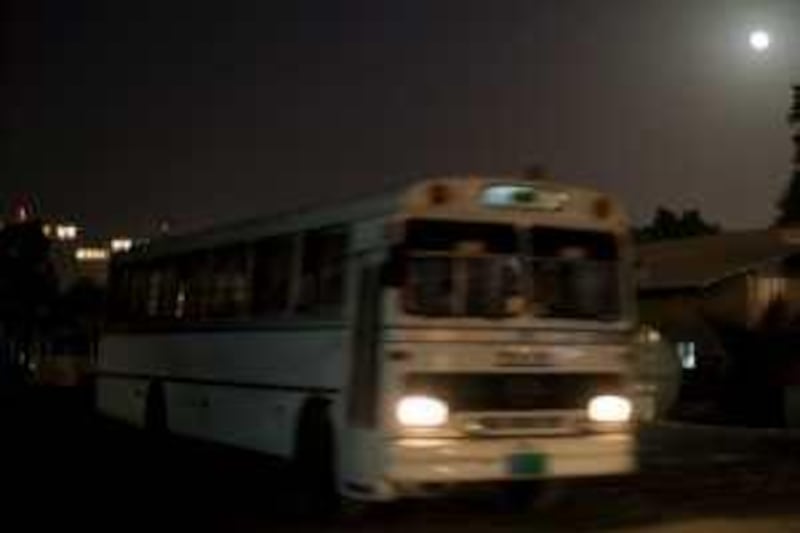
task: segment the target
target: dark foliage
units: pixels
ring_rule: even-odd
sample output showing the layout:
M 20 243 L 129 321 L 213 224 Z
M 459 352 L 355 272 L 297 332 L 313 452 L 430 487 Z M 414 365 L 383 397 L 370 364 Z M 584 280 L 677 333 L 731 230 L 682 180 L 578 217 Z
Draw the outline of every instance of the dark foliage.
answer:
M 48 326 L 58 293 L 57 277 L 49 253 L 50 242 L 43 236 L 39 223 L 27 223 L 10 225 L 0 230 L 0 322 L 9 338 L 25 341 L 32 335 Z
M 778 203 L 779 214 L 776 221 L 777 226 L 788 226 L 800 224 L 800 85 L 793 86 L 793 101 L 787 118 L 790 124 L 793 128 L 792 140 L 795 146 L 794 159 L 794 171 L 787 186 Z
M 58 295 L 58 285 L 55 270 L 50 258 L 49 249 L 50 244 L 43 234 L 40 224 L 36 222 L 8 225 L 0 231 L 0 379 L 15 381 L 14 377 L 20 374 L 19 370 L 24 367 L 24 354 L 29 354 L 32 346 L 36 341 L 44 338 L 53 325 L 53 312 Z
M 720 226 L 705 221 L 698 210 L 685 210 L 679 215 L 670 209 L 659 206 L 651 223 L 637 231 L 637 239 L 641 242 L 651 242 L 663 240 L 678 239 L 719 233 Z
M 777 299 L 771 303 L 758 323 L 752 327 L 729 323 L 716 322 L 712 325 L 718 333 L 728 357 L 722 406 L 729 421 L 738 425 L 779 427 L 784 425 L 784 394 L 786 385 L 795 382 L 800 371 L 800 317 L 793 315 L 787 301 Z

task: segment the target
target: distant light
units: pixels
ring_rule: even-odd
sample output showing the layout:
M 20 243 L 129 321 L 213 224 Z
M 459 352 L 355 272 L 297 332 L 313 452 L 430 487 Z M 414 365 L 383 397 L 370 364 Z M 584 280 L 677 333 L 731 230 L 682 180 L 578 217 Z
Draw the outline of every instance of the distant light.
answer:
M 646 335 L 646 341 L 653 344 L 659 343 L 662 339 L 661 333 L 657 330 L 652 328 L 648 328 Z
M 17 222 L 22 223 L 27 222 L 29 218 L 29 214 L 28 209 L 25 205 L 21 205 L 17 207 L 16 218 Z
M 82 262 L 95 261 L 104 261 L 109 259 L 109 252 L 106 248 L 88 247 L 83 248 L 78 248 L 75 252 L 75 259 Z
M 771 42 L 771 38 L 768 32 L 761 30 L 755 30 L 750 33 L 749 37 L 749 41 L 751 48 L 758 52 L 762 52 L 767 50 L 770 46 Z
M 132 247 L 133 243 L 132 239 L 128 238 L 116 238 L 111 240 L 111 248 L 112 252 L 125 252 L 129 251 Z
M 44 224 L 42 227 L 42 232 L 44 236 L 50 238 L 53 233 L 53 227 L 49 224 Z
M 56 238 L 61 241 L 69 241 L 77 239 L 78 229 L 76 225 L 68 224 L 60 224 L 56 226 L 55 231 Z
M 694 370 L 697 366 L 697 361 L 696 346 L 695 342 L 689 341 L 687 342 L 677 342 L 676 348 L 681 364 L 682 368 L 686 370 Z

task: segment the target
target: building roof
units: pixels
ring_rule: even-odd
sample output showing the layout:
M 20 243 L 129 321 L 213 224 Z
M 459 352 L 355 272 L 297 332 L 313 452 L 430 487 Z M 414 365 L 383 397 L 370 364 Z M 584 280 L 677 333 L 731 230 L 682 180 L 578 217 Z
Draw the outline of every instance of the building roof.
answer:
M 800 253 L 800 229 L 767 229 L 764 230 L 727 232 L 715 235 L 665 241 L 640 245 L 638 252 L 640 265 L 639 272 L 639 290 L 658 290 L 703 289 L 730 277 L 751 271 L 755 268 L 779 261 L 792 255 Z

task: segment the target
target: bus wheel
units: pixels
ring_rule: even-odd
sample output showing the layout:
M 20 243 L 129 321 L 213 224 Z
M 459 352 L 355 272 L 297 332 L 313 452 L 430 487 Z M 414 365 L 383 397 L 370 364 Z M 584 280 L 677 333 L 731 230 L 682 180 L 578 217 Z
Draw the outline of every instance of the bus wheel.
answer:
M 539 509 L 545 509 L 557 503 L 564 489 L 560 481 L 550 480 L 519 481 L 511 483 L 502 487 L 501 492 L 501 504 L 504 510 L 515 512 L 522 512 L 532 508 Z
M 166 400 L 163 381 L 151 381 L 148 386 L 145 402 L 145 415 L 144 419 L 145 429 L 150 433 L 154 435 L 164 435 L 167 431 L 167 411 Z
M 328 400 L 320 398 L 307 401 L 301 410 L 297 424 L 293 462 L 293 473 L 298 486 L 298 492 L 304 507 L 311 510 L 318 517 L 331 516 L 339 511 L 339 501 L 336 485 L 334 432 L 328 408 Z

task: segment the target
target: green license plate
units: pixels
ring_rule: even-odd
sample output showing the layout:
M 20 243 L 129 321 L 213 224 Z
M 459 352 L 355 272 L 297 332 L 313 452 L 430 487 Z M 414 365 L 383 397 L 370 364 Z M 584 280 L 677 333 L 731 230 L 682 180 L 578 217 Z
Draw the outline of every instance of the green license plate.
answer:
M 507 460 L 508 470 L 512 475 L 533 475 L 544 474 L 546 467 L 546 458 L 543 454 L 529 453 L 520 453 L 509 456 Z

